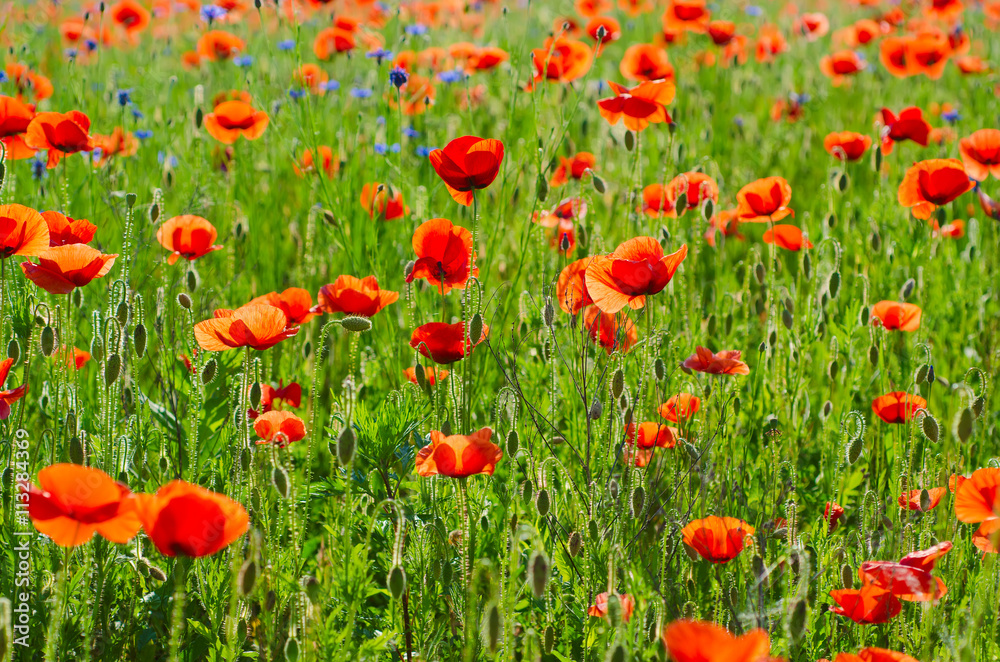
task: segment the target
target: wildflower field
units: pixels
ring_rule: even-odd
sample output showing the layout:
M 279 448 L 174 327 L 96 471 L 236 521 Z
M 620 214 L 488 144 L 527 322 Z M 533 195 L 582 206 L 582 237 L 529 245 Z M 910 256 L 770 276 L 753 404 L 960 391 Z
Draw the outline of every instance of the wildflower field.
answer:
M 198 661 L 919 662 L 1000 660 L 1000 413 L 993 387 L 1000 374 L 1000 8 L 998 0 L 462 0 L 68 0 L 0 1 L 0 551 L 0 661 Z

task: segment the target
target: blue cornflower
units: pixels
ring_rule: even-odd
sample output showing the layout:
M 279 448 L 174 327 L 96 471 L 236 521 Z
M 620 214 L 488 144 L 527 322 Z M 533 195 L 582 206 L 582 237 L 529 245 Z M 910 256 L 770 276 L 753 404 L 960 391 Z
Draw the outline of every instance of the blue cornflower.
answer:
M 88 51 L 92 51 L 96 50 L 98 46 L 98 42 L 93 39 L 87 39 L 84 43 Z
M 290 39 L 280 41 L 277 45 L 277 48 L 282 51 L 289 51 L 295 48 L 295 41 Z
M 328 80 L 328 81 L 321 83 L 320 86 L 323 90 L 328 91 L 336 91 L 340 89 L 340 83 L 335 80 Z
M 392 58 L 393 54 L 391 51 L 384 49 L 380 48 L 366 53 L 366 57 L 372 59 L 376 59 L 377 63 L 381 64 L 383 60 Z
M 9 79 L 5 72 L 1 71 L 0 72 L 0 84 L 5 83 L 9 81 Z
M 953 109 L 942 113 L 941 117 L 951 124 L 955 123 L 962 118 L 961 117 L 957 110 Z
M 453 69 L 455 70 L 443 71 L 438 74 L 438 79 L 443 82 L 449 84 L 458 82 L 464 79 L 465 75 L 461 69 Z
M 384 126 L 386 122 L 386 118 L 385 117 L 380 115 L 376 117 L 376 124 L 379 126 Z
M 216 5 L 203 5 L 200 10 L 200 15 L 203 20 L 209 23 L 225 17 L 227 13 L 227 9 Z
M 45 160 L 38 159 L 34 159 L 31 163 L 32 178 L 36 181 L 42 180 L 48 176 Z
M 406 127 L 402 130 L 404 135 L 409 138 L 416 138 L 420 136 L 420 132 L 411 127 Z
M 415 151 L 418 156 L 426 158 L 436 148 L 427 146 L 418 146 Z
M 128 88 L 126 89 L 119 89 L 117 92 L 117 99 L 120 106 L 124 107 L 132 103 L 131 95 L 132 89 Z
M 804 93 L 800 94 L 794 93 L 790 93 L 790 100 L 800 105 L 807 103 L 811 100 L 811 95 Z
M 236 66 L 243 67 L 250 67 L 253 63 L 253 57 L 250 55 L 239 55 L 241 56 L 234 57 L 233 61 Z
M 410 74 L 400 67 L 394 67 L 389 73 L 389 77 L 390 83 L 398 89 L 407 83 Z
M 409 35 L 416 36 L 425 35 L 428 31 L 428 27 L 425 25 L 417 23 L 417 24 L 408 25 L 405 29 L 405 32 Z
M 361 99 L 366 99 L 372 96 L 372 90 L 364 88 L 352 87 L 350 91 L 350 95 L 354 98 Z
M 375 143 L 373 147 L 375 152 L 376 153 L 382 155 L 386 154 L 388 150 L 387 145 L 383 143 Z
M 744 10 L 747 15 L 754 17 L 758 17 L 763 15 L 763 10 L 760 6 L 754 5 L 747 5 Z
M 71 60 L 76 58 L 78 54 L 78 49 L 74 48 L 66 48 L 64 51 L 64 55 L 67 59 Z
M 293 99 L 298 100 L 306 96 L 307 93 L 305 89 L 299 88 L 291 88 L 288 93 Z
M 135 136 L 140 140 L 145 140 L 153 136 L 153 131 L 146 129 L 140 129 L 135 132 Z
M 135 120 L 139 120 L 143 118 L 144 114 L 137 108 L 133 106 L 130 111 L 132 116 Z

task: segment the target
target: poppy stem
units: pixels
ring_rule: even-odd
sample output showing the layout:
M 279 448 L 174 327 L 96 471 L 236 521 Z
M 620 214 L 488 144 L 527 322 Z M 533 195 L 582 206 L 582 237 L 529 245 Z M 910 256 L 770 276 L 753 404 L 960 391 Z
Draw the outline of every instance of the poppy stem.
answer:
M 463 626 L 463 637 L 465 656 L 467 660 L 472 660 L 474 655 L 472 634 L 473 624 L 473 604 L 474 597 L 471 584 L 471 573 L 472 561 L 475 553 L 474 542 L 471 538 L 473 529 L 470 519 L 471 515 L 468 507 L 467 476 L 458 477 L 459 489 L 459 502 L 462 531 L 460 553 L 462 568 L 462 585 L 465 595 Z
M 69 563 L 72 553 L 73 547 L 67 545 L 64 550 L 63 562 L 57 582 L 56 592 L 53 597 L 56 603 L 57 609 L 49 624 L 49 628 L 46 638 L 46 646 L 44 656 L 44 661 L 49 662 L 58 659 L 59 646 L 68 603 L 68 596 L 66 589 L 69 572 Z
M 187 569 L 188 558 L 183 556 L 178 556 L 174 566 L 174 583 L 173 606 L 171 618 L 171 626 L 169 644 L 169 662 L 180 662 L 180 653 L 184 630 L 184 610 L 186 595 Z

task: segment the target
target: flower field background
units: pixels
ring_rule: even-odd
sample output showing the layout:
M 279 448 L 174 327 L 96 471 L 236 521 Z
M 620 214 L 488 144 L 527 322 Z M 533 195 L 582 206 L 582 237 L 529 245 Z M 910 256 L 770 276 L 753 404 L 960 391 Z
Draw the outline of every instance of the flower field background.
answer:
M 646 0 L 373 2 L 366 0 L 123 0 L 0 4 L 0 139 L 0 465 L 0 660 L 24 660 L 785 661 L 1000 660 L 1000 418 L 992 388 L 1000 366 L 1000 3 L 968 0 L 821 0 L 762 3 Z

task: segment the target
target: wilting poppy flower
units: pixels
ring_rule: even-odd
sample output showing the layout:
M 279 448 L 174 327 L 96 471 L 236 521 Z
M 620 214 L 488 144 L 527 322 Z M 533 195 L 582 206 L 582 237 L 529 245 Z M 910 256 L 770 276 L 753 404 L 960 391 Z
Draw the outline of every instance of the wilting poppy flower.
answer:
M 834 502 L 827 502 L 825 506 L 823 517 L 828 525 L 828 532 L 831 532 L 835 530 L 840 520 L 845 514 L 845 508 Z
M 96 232 L 96 226 L 85 219 L 75 219 L 68 217 L 57 211 L 47 211 L 40 213 L 47 225 L 49 232 L 49 243 L 50 247 L 72 244 L 86 244 L 92 240 Z
M 430 366 L 423 367 L 426 383 L 432 386 L 436 385 L 440 380 L 446 379 L 450 371 Z M 404 374 L 409 382 L 415 384 L 419 384 L 416 375 L 416 369 L 412 367 L 404 369 Z
M 334 283 L 325 285 L 320 289 L 317 298 L 317 305 L 312 309 L 312 313 L 342 313 L 370 318 L 392 303 L 398 300 L 398 292 L 381 289 L 375 276 L 369 276 L 360 279 L 350 275 L 340 275 Z
M 85 286 L 93 280 L 105 276 L 114 264 L 117 254 L 106 255 L 85 244 L 70 244 L 48 248 L 38 256 L 39 263 L 21 262 L 21 268 L 27 278 L 43 289 L 53 294 L 67 294 L 77 287 Z
M 390 221 L 398 219 L 409 213 L 409 207 L 404 204 L 402 192 L 389 185 L 385 185 L 377 182 L 363 185 L 359 203 L 368 211 L 370 218 L 378 218 L 384 221 Z
M 926 408 L 927 404 L 926 400 L 919 396 L 900 391 L 896 391 L 874 398 L 872 405 L 873 412 L 886 423 L 905 423 L 911 421 L 917 409 Z
M 1000 548 L 1000 518 L 995 518 L 984 521 L 974 533 L 972 539 L 973 545 L 985 553 L 997 553 Z
M 706 518 L 692 521 L 681 530 L 684 543 L 695 550 L 703 558 L 713 563 L 725 563 L 738 556 L 743 549 L 747 538 L 754 535 L 755 529 L 744 521 L 731 517 L 710 516 Z
M 12 366 L 14 362 L 13 358 L 8 358 L 0 362 L 0 420 L 6 420 L 11 415 L 11 406 L 24 396 L 28 388 L 27 383 L 12 389 L 6 389 L 6 381 Z
M 773 176 L 757 180 L 743 187 L 737 194 L 740 222 L 776 222 L 794 213 L 788 206 L 791 200 L 792 190 L 789 184 L 783 177 Z
M 259 296 L 251 300 L 249 304 L 263 303 L 280 309 L 285 313 L 287 320 L 287 326 L 298 326 L 311 320 L 316 315 L 311 311 L 312 303 L 311 293 L 303 288 L 291 287 L 280 293 L 274 292 Z
M 763 236 L 764 243 L 769 244 L 774 244 L 784 249 L 796 252 L 800 250 L 813 248 L 813 244 L 806 238 L 798 227 L 785 224 L 776 224 L 766 231 Z
M 553 173 L 549 181 L 549 185 L 553 187 L 559 187 L 565 185 L 570 178 L 577 180 L 582 179 L 585 173 L 595 167 L 596 163 L 596 158 L 592 153 L 586 152 L 580 152 L 570 158 L 560 158 L 560 164 Z
M 676 89 L 671 80 L 646 81 L 633 88 L 627 88 L 611 81 L 607 83 L 616 96 L 598 101 L 598 108 L 601 115 L 612 127 L 622 119 L 626 127 L 633 131 L 641 131 L 652 123 L 673 122 L 665 107 L 674 100 Z
M 724 628 L 714 623 L 689 620 L 679 620 L 671 623 L 664 629 L 663 640 L 669 657 L 675 662 L 764 662 L 769 659 L 770 641 L 767 632 L 761 629 L 754 629 L 741 636 L 734 636 Z
M 807 38 L 808 41 L 814 41 L 821 38 L 826 35 L 829 30 L 829 21 L 825 14 L 816 12 L 814 13 L 806 13 L 800 16 L 795 23 L 797 31 Z
M 623 314 L 609 313 L 602 312 L 597 306 L 589 306 L 585 311 L 582 329 L 594 343 L 605 349 L 606 353 L 610 355 L 616 350 L 626 354 L 637 342 L 637 332 L 633 321 Z
M 464 136 L 453 140 L 443 149 L 434 149 L 429 156 L 430 162 L 435 171 L 444 182 L 453 199 L 461 205 L 468 206 L 472 204 L 475 190 L 483 189 L 489 186 L 497 176 L 504 157 L 504 147 L 501 141 L 493 139 L 484 139 L 473 136 Z
M 141 523 L 136 513 L 129 489 L 98 469 L 65 463 L 48 466 L 38 472 L 38 487 L 32 484 L 21 484 L 27 495 L 28 514 L 37 530 L 52 539 L 55 544 L 65 547 L 76 547 L 89 541 L 95 532 L 115 543 L 126 543 L 138 533 Z
M 464 289 L 470 277 L 470 259 L 475 259 L 472 234 L 468 229 L 453 224 L 448 219 L 436 218 L 424 222 L 415 230 L 412 240 L 413 249 L 417 257 L 412 270 L 406 278 L 408 283 L 416 279 L 424 279 L 443 295 L 453 288 Z M 478 267 L 474 267 L 471 272 L 472 276 L 478 276 Z
M 629 46 L 624 55 L 619 66 L 620 73 L 627 80 L 641 82 L 664 80 L 673 80 L 675 76 L 675 70 L 668 57 L 667 50 L 655 44 L 640 43 Z
M 978 181 L 985 181 L 991 174 L 995 179 L 1000 179 L 1000 129 L 981 129 L 960 140 L 959 149 L 966 171 L 969 177 Z
M 590 69 L 593 58 L 592 50 L 585 42 L 561 37 L 554 39 L 547 39 L 543 48 L 533 49 L 531 55 L 533 66 L 535 71 L 533 80 L 537 82 L 544 79 L 554 82 L 569 83 L 581 77 Z
M 209 221 L 199 216 L 191 215 L 181 215 L 170 218 L 157 229 L 157 241 L 166 249 L 171 252 L 167 259 L 168 264 L 173 264 L 182 257 L 192 261 L 209 253 L 224 248 L 220 245 L 212 245 L 217 237 L 217 231 Z
M 874 324 L 876 319 L 886 330 L 899 330 L 909 332 L 913 332 L 919 329 L 923 310 L 918 305 L 891 301 L 881 301 L 872 306 L 871 315 Z
M 49 230 L 44 217 L 35 210 L 20 204 L 13 203 L 5 205 L 0 205 L 0 259 L 4 259 L 13 255 L 30 256 L 39 256 L 49 248 L 50 239 Z
M 317 148 L 320 158 L 320 168 L 327 178 L 331 179 L 336 175 L 340 168 L 340 160 L 334 157 L 332 149 L 328 146 L 322 145 Z M 307 149 L 303 151 L 301 158 L 298 162 L 293 164 L 294 171 L 300 176 L 315 170 L 315 162 L 312 150 Z
M 53 168 L 68 154 L 91 151 L 94 145 L 89 133 L 90 121 L 86 115 L 79 111 L 74 110 L 67 113 L 49 112 L 38 113 L 31 121 L 27 128 L 24 139 L 28 146 L 37 150 L 48 150 L 47 168 Z
M 831 612 L 845 616 L 860 624 L 875 624 L 888 622 L 892 618 L 899 614 L 902 608 L 900 601 L 889 591 L 874 584 L 868 584 L 859 589 L 844 589 L 831 591 L 830 595 L 838 605 L 829 607 Z
M 560 273 L 557 284 L 557 297 L 560 308 L 565 312 L 575 316 L 578 312 L 585 307 L 593 304 L 586 284 L 586 271 L 593 258 L 587 257 L 575 261 L 566 266 Z
M 109 15 L 114 24 L 118 25 L 125 29 L 127 34 L 132 37 L 146 28 L 150 21 L 150 13 L 144 6 L 135 0 L 120 0 L 109 7 Z
M 683 367 L 693 371 L 714 374 L 748 375 L 750 371 L 746 363 L 740 360 L 741 350 L 723 350 L 717 353 L 697 345 L 695 354 L 689 357 L 682 363 Z
M 910 140 L 922 146 L 927 146 L 931 129 L 930 125 L 924 120 L 921 109 L 917 107 L 909 107 L 901 110 L 898 117 L 887 108 L 881 108 L 880 117 L 883 128 L 882 149 L 885 154 L 891 153 L 894 143 Z
M 159 551 L 165 556 L 173 557 L 178 555 L 197 558 L 214 554 L 236 541 L 247 531 L 249 524 L 249 515 L 242 505 L 225 496 L 181 480 L 175 480 L 163 486 L 153 495 L 136 495 L 137 511 L 147 534 Z
M 423 355 L 440 364 L 448 364 L 453 363 L 463 358 L 488 335 L 489 327 L 484 324 L 481 337 L 473 341 L 467 334 L 463 323 L 448 324 L 441 322 L 432 322 L 421 326 L 415 329 L 411 337 L 410 346 L 417 350 Z
M 824 140 L 824 149 L 830 154 L 839 160 L 858 161 L 872 144 L 871 136 L 849 131 L 843 132 L 834 132 L 827 135 Z
M 706 32 L 711 19 L 710 12 L 706 5 L 706 0 L 671 0 L 662 17 L 664 31 L 684 31 L 702 34 Z
M 977 523 L 1000 517 L 1000 468 L 982 468 L 973 472 L 970 478 L 961 483 L 955 493 L 955 515 L 961 521 L 967 523 Z
M 272 443 L 280 448 L 284 448 L 291 443 L 303 439 L 306 435 L 304 422 L 292 413 L 285 411 L 272 410 L 261 414 L 256 419 L 254 425 L 254 431 L 261 439 L 258 444 Z
M 660 416 L 672 422 L 678 423 L 690 418 L 699 411 L 701 402 L 700 398 L 689 393 L 679 393 L 676 395 L 672 396 L 664 403 L 659 407 L 658 412 Z
M 839 86 L 848 81 L 847 76 L 851 76 L 865 69 L 868 63 L 855 52 L 850 50 L 842 50 L 823 57 L 820 62 L 820 71 L 829 78 L 834 86 Z
M 595 596 L 595 601 L 593 605 L 588 608 L 588 615 L 594 617 L 607 617 L 608 613 L 608 605 L 610 594 L 607 592 L 603 592 Z M 620 602 L 622 622 L 627 623 L 630 619 L 634 611 L 635 601 L 629 594 L 619 594 L 618 597 Z
M 899 496 L 898 501 L 900 507 L 910 510 L 923 512 L 934 508 L 939 504 L 942 497 L 947 491 L 947 488 L 942 487 L 927 489 L 930 500 L 929 505 L 925 509 L 922 504 L 922 494 L 924 490 L 919 489 L 911 490 Z
M 293 79 L 297 84 L 310 91 L 310 93 L 319 96 L 324 95 L 326 90 L 323 84 L 329 80 L 328 74 L 318 65 L 314 63 L 305 63 L 298 68 L 293 75 Z
M 971 181 L 961 161 L 954 159 L 931 159 L 918 162 L 908 169 L 898 190 L 898 201 L 902 206 L 910 208 L 913 216 L 919 219 L 927 219 L 939 207 L 947 204 L 974 188 L 975 184 Z
M 284 339 L 294 336 L 298 332 L 299 327 L 286 328 L 287 318 L 282 310 L 266 304 L 248 304 L 234 310 L 216 309 L 214 318 L 197 323 L 194 327 L 195 337 L 200 347 L 209 351 L 222 351 L 235 348 L 246 347 L 260 351 L 266 350 Z
M 416 471 L 419 476 L 426 477 L 438 475 L 459 478 L 480 474 L 493 475 L 496 465 L 503 458 L 503 452 L 499 447 L 491 442 L 492 430 L 487 426 L 469 435 L 454 435 L 448 436 L 437 430 L 430 431 L 430 443 L 418 451 L 415 462 Z
M 235 35 L 221 30 L 210 30 L 200 37 L 197 44 L 197 54 L 208 61 L 227 60 L 243 51 L 245 47 L 245 42 Z
M 212 112 L 204 116 L 203 125 L 210 135 L 223 144 L 233 144 L 241 135 L 248 140 L 255 140 L 263 134 L 269 123 L 269 117 L 266 112 L 256 110 L 248 103 L 238 100 L 224 101 L 215 107 Z
M 678 430 L 665 424 L 654 422 L 643 422 L 638 425 L 637 431 L 635 423 L 629 423 L 625 432 L 627 443 L 642 449 L 655 448 L 675 448 L 678 436 Z
M 657 294 L 665 288 L 687 254 L 687 246 L 683 245 L 674 253 L 665 255 L 659 243 L 653 237 L 638 237 L 622 242 L 611 255 L 594 257 L 586 270 L 586 283 L 588 292 L 596 305 L 605 313 L 616 313 L 627 306 L 633 309 L 645 307 L 646 295 Z

